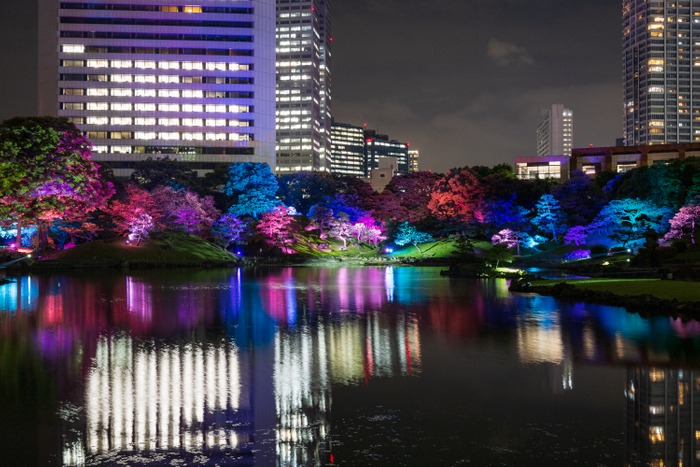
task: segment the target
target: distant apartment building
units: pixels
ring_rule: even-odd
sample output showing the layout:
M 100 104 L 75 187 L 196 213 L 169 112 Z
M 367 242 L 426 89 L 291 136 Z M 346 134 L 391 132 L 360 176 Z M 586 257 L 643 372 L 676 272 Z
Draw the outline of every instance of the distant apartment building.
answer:
M 365 177 L 364 161 L 365 147 L 364 128 L 351 125 L 333 122 L 331 132 L 331 153 L 332 159 L 331 172 L 344 175 L 352 175 L 360 177 Z
M 408 151 L 409 163 L 409 171 L 410 173 L 414 173 L 419 171 L 419 159 L 420 157 L 419 150 L 415 149 Z
M 330 0 L 276 0 L 277 8 L 277 97 L 277 173 L 303 171 L 330 171 L 332 167 L 331 152 L 331 41 Z
M 397 169 L 398 163 L 396 157 L 383 157 L 378 159 L 377 167 L 371 170 L 368 178 L 364 178 L 363 180 L 371 185 L 375 191 L 381 193 L 391 181 L 397 173 Z
M 543 109 L 541 112 L 541 121 L 537 130 L 537 156 L 570 156 L 573 145 L 573 111 L 564 107 L 562 104 L 553 104 L 550 109 Z
M 240 161 L 264 162 L 275 168 L 275 4 L 273 0 L 241 0 L 237 1 L 201 0 L 196 5 L 160 0 L 99 0 L 62 2 L 57 0 L 39 0 L 39 114 L 67 117 L 92 141 L 95 161 L 108 163 L 118 177 L 128 177 L 137 162 L 149 158 L 169 157 L 184 162 L 201 175 L 219 165 Z
M 524 180 L 533 179 L 545 179 L 549 178 L 564 181 L 569 178 L 570 160 L 569 156 L 542 156 L 540 157 L 519 157 L 515 158 L 515 172 L 516 178 Z
M 630 146 L 671 143 L 678 144 L 700 140 L 700 58 L 698 54 L 698 20 L 700 13 L 700 3 L 693 1 L 675 1 L 623 0 L 623 19 L 622 28 L 624 96 L 623 105 L 624 110 L 623 125 L 625 144 Z
M 405 174 L 409 173 L 409 158 L 408 153 L 410 144 L 388 139 L 390 138 L 386 135 L 379 134 L 374 130 L 365 130 L 364 134 L 365 142 L 365 176 L 370 178 L 372 169 L 379 168 L 379 159 L 385 157 L 394 157 L 397 161 L 396 174 Z
M 594 177 L 602 171 L 609 170 L 619 173 L 623 173 L 641 166 L 650 166 L 657 162 L 667 162 L 675 160 L 682 160 L 691 156 L 700 157 L 700 143 L 687 143 L 684 144 L 642 145 L 573 149 L 571 158 L 570 171 L 582 170 L 590 176 Z

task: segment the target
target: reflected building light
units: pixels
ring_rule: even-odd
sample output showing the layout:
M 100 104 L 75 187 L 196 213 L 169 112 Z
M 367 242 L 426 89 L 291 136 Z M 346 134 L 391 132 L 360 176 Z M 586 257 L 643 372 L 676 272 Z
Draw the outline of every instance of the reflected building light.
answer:
M 519 320 L 517 332 L 517 343 L 518 355 L 521 362 L 526 363 L 539 363 L 548 362 L 560 365 L 564 358 L 564 347 L 559 326 L 552 326 L 548 328 L 543 328 L 536 323 L 528 320 Z
M 357 384 L 361 382 L 363 378 L 364 345 L 363 338 L 363 333 L 360 321 L 356 320 L 341 323 L 333 322 L 329 325 L 328 336 L 329 334 L 329 356 L 331 379 L 333 384 Z
M 285 279 L 285 288 L 287 317 L 287 323 L 292 326 L 296 323 L 297 309 L 297 303 L 296 290 L 293 278 L 289 278 Z
M 587 360 L 591 361 L 595 360 L 596 356 L 595 335 L 591 325 L 587 324 L 584 329 L 583 334 L 583 343 L 585 355 Z
M 82 467 L 86 465 L 85 449 L 81 440 L 73 441 L 69 446 L 64 446 L 63 455 L 63 466 L 70 467 Z
M 389 303 L 394 303 L 394 290 L 395 286 L 394 275 L 394 267 L 387 267 L 385 271 L 385 278 L 386 298 Z
M 100 337 L 97 344 L 96 356 L 87 376 L 85 391 L 85 438 L 88 446 L 83 449 L 83 456 L 107 455 L 118 463 L 132 455 L 134 451 L 145 452 L 184 451 L 204 453 L 237 448 L 240 434 L 235 430 L 247 430 L 237 417 L 235 426 L 228 423 L 228 418 L 238 405 L 241 383 L 237 348 L 231 343 L 224 341 L 208 345 L 205 353 L 200 345 L 167 344 L 155 341 L 136 343 L 129 337 L 120 334 L 110 338 Z M 74 449 L 70 442 L 64 442 L 67 457 Z M 203 425 L 206 418 L 215 421 L 209 426 Z M 74 458 L 80 458 L 79 453 L 71 453 Z M 64 433 L 64 439 L 68 439 L 71 433 Z
M 127 277 L 127 305 L 128 311 L 135 314 L 140 317 L 146 323 L 151 322 L 153 309 L 152 304 L 152 295 L 153 293 L 151 285 L 146 283 L 135 280 L 131 277 Z

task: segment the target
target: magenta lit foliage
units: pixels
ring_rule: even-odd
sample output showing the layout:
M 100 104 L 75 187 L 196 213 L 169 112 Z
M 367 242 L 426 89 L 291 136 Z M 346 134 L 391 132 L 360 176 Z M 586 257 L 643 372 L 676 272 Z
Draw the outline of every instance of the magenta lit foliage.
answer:
M 189 234 L 203 234 L 207 232 L 221 213 L 215 208 L 213 198 L 209 196 L 200 198 L 197 194 L 188 190 L 183 190 L 177 191 L 170 187 L 164 187 L 159 189 L 159 195 L 166 200 L 165 207 L 166 216 L 173 225 L 180 228 Z
M 357 240 L 359 242 L 366 242 L 376 246 L 377 245 L 388 238 L 384 233 L 386 232 L 386 228 L 384 222 L 378 222 L 370 214 L 366 214 L 359 218 L 357 222 L 351 225 L 350 232 Z
M 289 228 L 293 218 L 289 214 L 288 208 L 282 205 L 278 205 L 272 212 L 264 213 L 261 220 L 257 223 L 256 228 L 260 233 L 264 234 L 267 238 L 268 243 L 282 248 L 287 253 L 291 252 L 287 246 L 291 241 L 291 233 Z
M 684 236 L 689 234 L 691 238 L 692 243 L 695 244 L 695 240 L 694 235 L 697 225 L 700 224 L 700 206 L 691 206 L 684 206 L 669 221 L 671 228 L 664 238 L 665 242 L 672 239 L 680 239 Z

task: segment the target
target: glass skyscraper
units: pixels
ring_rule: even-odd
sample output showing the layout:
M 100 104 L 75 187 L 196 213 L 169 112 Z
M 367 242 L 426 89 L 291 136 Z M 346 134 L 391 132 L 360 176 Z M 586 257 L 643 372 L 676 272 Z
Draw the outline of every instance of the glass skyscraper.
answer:
M 624 128 L 625 144 L 629 146 L 700 141 L 700 1 L 680 0 L 653 1 L 643 0 L 623 0 L 623 65 L 624 87 Z
M 332 166 L 330 134 L 331 130 L 331 42 L 330 0 L 277 0 L 277 172 L 316 171 L 330 171 Z
M 102 0 L 76 1 L 40 0 L 39 81 L 39 114 L 69 117 L 94 144 L 94 160 L 108 162 L 117 176 L 128 177 L 138 161 L 151 157 L 170 157 L 184 162 L 201 174 L 214 169 L 218 165 L 240 161 L 263 162 L 275 167 L 275 37 L 275 0 L 202 0 L 186 4 L 170 0 Z

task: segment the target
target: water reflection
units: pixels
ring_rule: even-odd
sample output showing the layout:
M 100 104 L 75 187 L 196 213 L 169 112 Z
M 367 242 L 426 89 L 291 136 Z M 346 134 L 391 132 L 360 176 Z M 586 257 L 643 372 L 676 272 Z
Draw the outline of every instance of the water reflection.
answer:
M 509 294 L 506 281 L 455 281 L 438 277 L 435 270 L 404 268 L 285 269 L 262 271 L 163 272 L 135 275 L 104 274 L 98 277 L 39 276 L 19 278 L 16 283 L 0 286 L 0 340 L 40 358 L 57 384 L 63 465 L 145 464 L 183 461 L 192 465 L 321 466 L 331 462 L 331 418 L 334 391 L 343 386 L 370 386 L 377 380 L 425 377 L 427 360 L 426 341 L 481 347 L 485 355 L 496 348 L 512 356 L 523 369 L 545 368 L 546 394 L 559 397 L 575 392 L 580 366 L 627 367 L 625 455 L 630 466 L 661 460 L 668 466 L 696 457 L 695 395 L 700 393 L 700 379 L 691 368 L 698 368 L 700 324 L 665 318 L 644 319 L 620 309 L 558 302 L 548 297 Z M 7 370 L 0 360 L 0 381 Z

